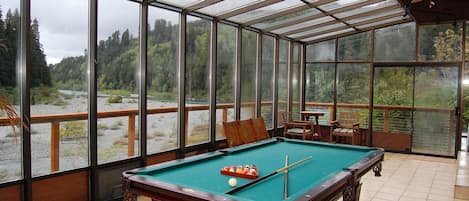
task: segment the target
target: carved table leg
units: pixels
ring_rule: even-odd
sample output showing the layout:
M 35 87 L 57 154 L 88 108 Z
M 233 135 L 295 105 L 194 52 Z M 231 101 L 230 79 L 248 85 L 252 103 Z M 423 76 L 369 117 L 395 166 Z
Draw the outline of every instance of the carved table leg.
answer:
M 361 185 L 360 181 L 350 181 L 343 191 L 343 201 L 358 201 L 360 196 L 361 186 Z
M 379 163 L 375 166 L 374 165 L 373 170 L 375 174 L 375 176 L 381 176 L 382 167 L 382 163 L 381 162 Z
M 132 193 L 130 190 L 130 183 L 132 183 L 128 180 L 124 179 L 123 182 L 123 201 L 137 201 L 137 195 Z

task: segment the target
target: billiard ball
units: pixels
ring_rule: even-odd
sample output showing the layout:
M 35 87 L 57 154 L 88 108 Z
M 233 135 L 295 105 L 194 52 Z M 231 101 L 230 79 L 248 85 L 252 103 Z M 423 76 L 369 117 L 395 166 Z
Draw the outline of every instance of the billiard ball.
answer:
M 236 186 L 237 184 L 237 180 L 234 178 L 230 178 L 228 181 L 229 185 L 232 187 Z

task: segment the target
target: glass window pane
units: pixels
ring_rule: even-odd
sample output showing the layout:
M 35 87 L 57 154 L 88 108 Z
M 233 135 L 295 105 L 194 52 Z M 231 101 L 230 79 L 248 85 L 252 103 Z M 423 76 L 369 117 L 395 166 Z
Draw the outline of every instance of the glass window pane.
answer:
M 399 14 L 402 16 L 404 13 L 405 12 L 401 9 L 392 9 L 394 10 L 390 10 L 367 16 L 353 19 L 345 21 L 350 24 L 354 24 L 369 21 L 367 20 L 372 20 L 378 18 L 391 15 Z M 382 20 L 378 21 L 382 24 L 383 24 Z
M 56 0 L 51 3 L 60 8 L 61 12 L 50 12 L 50 5 L 37 1 L 31 1 L 32 30 L 31 51 L 31 115 L 33 119 L 40 115 L 46 116 L 53 115 L 68 115 L 77 116 L 81 114 L 87 114 L 88 109 L 87 92 L 88 85 L 87 70 L 87 27 L 88 5 L 86 1 L 75 0 L 67 2 Z M 88 133 L 87 118 L 79 118 L 73 121 L 65 121 L 59 117 L 58 120 L 49 117 L 46 123 L 36 124 L 31 124 L 31 139 L 32 175 L 36 176 L 58 171 L 74 169 L 88 166 Z M 69 16 L 73 16 L 74 23 L 70 23 Z
M 188 117 L 186 117 L 188 122 L 186 122 L 187 128 L 185 128 L 186 132 L 186 145 L 198 144 L 209 140 L 209 112 L 208 108 L 209 98 L 209 72 L 210 72 L 209 65 L 210 57 L 209 53 L 210 43 L 210 21 L 190 16 L 187 17 L 186 44 L 186 48 L 185 87 L 186 109 Z M 192 106 L 204 106 L 204 110 L 193 110 Z
M 320 13 L 321 12 L 314 8 L 309 8 L 311 9 L 308 9 L 297 12 L 287 15 L 279 17 L 269 20 L 265 21 L 261 23 L 255 24 L 252 26 L 260 29 L 262 29 L 289 22 L 294 20 L 303 18 L 315 15 Z
M 466 26 L 465 31 L 466 29 L 465 38 L 465 60 L 468 61 L 469 61 L 469 22 L 466 22 Z
M 256 33 L 251 31 L 243 30 L 242 35 L 242 46 L 241 85 L 241 119 L 247 119 L 255 117 L 255 100 L 256 78 L 256 70 L 257 48 L 257 44 Z
M 217 138 L 221 138 L 225 136 L 222 133 L 222 122 L 229 122 L 235 120 L 234 104 L 235 98 L 235 81 L 236 59 L 236 37 L 237 29 L 234 27 L 226 25 L 220 23 L 218 24 L 217 53 L 217 69 L 216 94 L 217 114 L 216 112 L 217 121 L 216 134 Z
M 321 64 L 311 63 L 306 65 L 305 72 L 305 109 L 309 111 L 317 111 L 324 112 L 325 115 L 319 117 L 319 123 L 322 125 L 330 125 L 329 122 L 331 112 L 333 112 L 333 96 L 334 74 L 334 64 Z
M 335 29 L 341 27 L 346 27 L 346 25 L 342 23 L 335 23 L 335 24 L 324 26 L 307 31 L 302 32 L 295 34 L 289 35 L 289 37 L 295 38 L 302 37 L 306 35 L 316 34 L 322 32 L 327 31 L 333 29 Z
M 273 82 L 274 76 L 273 78 L 274 54 L 274 38 L 270 36 L 263 35 L 262 50 L 262 68 L 261 97 L 262 102 L 261 105 L 261 114 L 265 121 L 266 126 L 269 130 L 273 128 L 272 123 L 272 116 L 273 103 L 272 105 L 273 97 Z
M 368 128 L 368 109 L 369 101 L 370 65 L 368 64 L 355 64 L 339 63 L 337 69 L 337 108 L 338 112 L 355 112 L 360 114 L 360 128 Z
M 98 72 L 97 76 L 98 82 L 97 86 L 99 95 L 98 100 L 98 113 L 104 115 L 122 110 L 138 112 L 138 92 L 137 85 L 138 81 L 136 72 L 138 68 L 138 42 L 139 4 L 123 0 L 100 0 L 98 6 L 98 13 L 100 13 L 98 20 Z M 102 118 L 98 118 L 98 164 L 124 159 L 138 155 L 138 149 L 137 126 L 138 118 L 130 112 L 120 112 L 119 117 Z M 125 10 L 125 16 L 121 13 L 116 13 L 115 10 Z M 111 10 L 110 7 L 115 8 Z
M 189 6 L 203 1 L 204 0 L 160 0 L 161 2 L 178 7 L 183 8 L 185 8 Z
M 339 61 L 368 61 L 370 58 L 370 32 L 365 32 L 361 33 L 345 37 L 339 38 L 338 43 L 338 56 Z
M 177 13 L 154 7 L 149 7 L 148 45 L 147 50 L 148 57 L 147 60 L 148 64 L 147 77 L 148 81 L 147 88 L 147 153 L 152 154 L 178 147 L 177 121 L 178 91 L 178 60 L 179 14 Z M 173 112 L 161 112 L 163 108 L 171 108 Z
M 376 30 L 375 32 L 375 36 L 374 61 L 411 61 L 415 60 L 415 44 L 416 36 L 415 23 L 408 23 L 404 24 L 401 24 Z
M 335 19 L 329 16 L 324 16 L 326 17 L 323 17 L 308 21 L 301 23 L 295 24 L 291 26 L 286 27 L 274 30 L 272 32 L 276 33 L 281 34 L 288 32 L 306 27 L 315 25 L 320 24 L 326 22 L 332 21 Z
M 334 61 L 335 59 L 335 40 L 329 40 L 327 41 L 326 41 L 314 44 L 308 45 L 306 49 L 306 60 L 307 62 L 320 61 Z
M 292 76 L 291 80 L 292 90 L 292 116 L 294 120 L 300 120 L 300 108 L 301 110 L 300 103 L 300 85 L 301 81 L 300 74 L 300 52 L 302 45 L 298 43 L 294 43 L 293 51 L 292 70 Z
M 455 24 L 447 24 L 427 25 L 423 25 L 419 26 L 419 61 L 460 61 L 462 57 L 462 33 L 463 23 L 457 23 Z
M 384 1 L 366 6 L 365 6 L 355 9 L 348 11 L 335 14 L 335 16 L 339 18 L 343 18 L 358 14 L 363 13 L 385 7 L 399 4 L 399 2 L 394 0 L 388 0 Z
M 328 37 L 350 32 L 355 31 L 354 29 L 350 28 L 346 29 L 345 29 L 338 31 L 332 32 L 320 35 L 315 36 L 308 38 L 302 39 L 302 41 L 306 41 L 305 42 L 317 40 Z
M 16 63 L 18 38 L 20 25 L 20 0 L 7 0 L 0 3 L 0 33 L 0 97 L 2 104 L 8 105 L 9 108 L 17 114 L 15 115 L 11 115 L 10 118 L 18 117 L 20 112 L 19 108 L 20 102 L 20 97 L 19 86 L 17 82 L 17 68 Z M 0 183 L 21 179 L 23 174 L 22 169 L 22 137 L 20 134 L 19 128 L 9 124 L 1 124 L 0 129 L 0 139 L 2 139 L 0 146 L 1 153 L 0 156 Z M 2 109 L 0 112 L 0 120 L 8 122 L 8 116 L 6 111 Z M 49 133 L 43 134 L 47 136 Z
M 287 112 L 288 108 L 288 76 L 289 48 L 288 41 L 284 40 L 279 40 L 279 54 L 278 87 L 278 111 L 279 117 L 282 112 Z M 280 117 L 278 123 L 277 127 L 281 127 L 283 122 L 281 122 L 282 117 L 281 119 Z
M 248 6 L 249 5 L 260 2 L 264 1 L 266 0 L 240 0 L 232 1 L 234 0 L 230 0 L 226 1 L 222 1 L 212 5 L 205 7 L 202 8 L 196 11 L 214 16 L 218 16 L 224 13 L 225 13 Z
M 367 0 L 339 0 L 331 3 L 319 6 L 322 10 L 328 11 L 343 7 L 355 4 L 366 1 Z
M 300 6 L 304 5 L 304 3 L 300 1 L 296 0 L 286 0 L 267 6 L 263 7 L 250 11 L 240 14 L 229 18 L 227 19 L 235 22 L 242 23 L 243 23 L 247 21 L 266 16 L 270 15 L 286 10 Z

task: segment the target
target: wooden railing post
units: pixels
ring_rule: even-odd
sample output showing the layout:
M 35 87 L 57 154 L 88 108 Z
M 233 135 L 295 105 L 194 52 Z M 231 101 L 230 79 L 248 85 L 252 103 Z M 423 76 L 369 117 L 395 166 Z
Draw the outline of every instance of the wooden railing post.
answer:
M 128 155 L 129 157 L 134 156 L 135 140 L 135 114 L 130 114 L 128 117 Z
M 222 113 L 222 120 L 223 122 L 227 122 L 227 108 L 223 108 Z
M 51 158 L 51 172 L 59 171 L 59 164 L 60 152 L 59 148 L 60 142 L 60 122 L 56 121 L 52 121 L 54 122 L 51 122 L 51 154 L 50 152 Z
M 335 120 L 334 107 L 333 106 L 329 106 L 328 108 L 329 112 L 329 120 L 328 125 L 329 123 L 330 122 Z
M 388 133 L 389 131 L 389 111 L 388 109 L 384 109 L 383 112 L 384 112 L 383 117 L 384 115 L 383 120 L 383 129 L 385 133 Z

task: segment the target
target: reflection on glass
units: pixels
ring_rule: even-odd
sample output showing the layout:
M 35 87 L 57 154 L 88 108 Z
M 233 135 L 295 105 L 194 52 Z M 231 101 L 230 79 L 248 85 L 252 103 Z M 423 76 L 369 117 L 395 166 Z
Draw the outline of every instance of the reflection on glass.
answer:
M 198 144 L 209 140 L 208 129 L 209 131 L 209 109 L 208 111 L 209 95 L 209 72 L 210 25 L 210 21 L 194 17 L 188 16 L 187 21 L 188 19 L 186 34 L 186 51 L 185 88 L 186 92 L 185 96 L 186 100 L 186 115 L 188 115 L 186 125 L 186 145 Z M 194 106 L 204 106 L 204 109 L 195 111 Z
M 279 40 L 279 54 L 278 87 L 278 113 L 279 115 L 285 112 L 287 112 L 288 108 L 288 70 L 289 54 L 288 41 L 284 40 Z M 277 127 L 283 126 L 282 125 L 282 118 L 279 118 L 278 124 Z
M 213 4 L 209 6 L 204 7 L 198 10 L 197 11 L 211 15 L 216 16 L 232 11 L 236 9 L 240 9 L 246 6 L 250 5 L 254 3 L 265 1 L 266 0 L 238 0 L 234 1 L 221 1 L 215 4 Z
M 415 23 L 406 23 L 383 28 L 379 29 L 375 31 L 375 36 L 374 61 L 410 61 L 415 60 L 415 52 L 416 36 Z
M 138 80 L 136 72 L 138 68 L 138 37 L 139 7 L 137 3 L 122 0 L 118 1 L 110 0 L 101 0 L 98 5 L 98 13 L 100 13 L 98 20 L 98 47 L 97 51 L 98 55 L 97 77 L 98 81 L 97 85 L 98 91 L 97 109 L 99 114 L 104 116 L 110 112 L 119 112 L 119 117 L 99 118 L 97 123 L 98 129 L 98 163 L 104 163 L 133 157 L 138 155 L 139 138 L 137 136 L 137 128 L 138 117 L 134 115 L 138 110 L 138 90 L 137 86 Z M 107 9 L 105 9 L 111 6 L 116 7 L 122 10 L 126 10 L 126 15 Z
M 367 12 L 378 9 L 394 5 L 399 5 L 400 8 L 399 2 L 394 0 L 387 0 L 380 2 L 366 6 L 361 7 L 359 8 L 344 12 L 341 12 L 334 15 L 339 18 L 343 18 L 358 14 Z
M 319 123 L 323 125 L 329 125 L 329 117 L 333 111 L 333 96 L 334 74 L 334 64 L 318 64 L 312 63 L 306 65 L 305 72 L 305 109 L 308 110 L 324 112 L 326 115 L 319 117 Z
M 396 151 L 410 151 L 411 147 L 412 117 L 413 93 L 413 77 L 414 69 L 407 67 L 382 67 L 380 68 L 375 68 L 374 71 L 373 117 L 373 145 Z
M 147 89 L 147 153 L 151 154 L 178 147 L 177 120 L 178 70 L 178 40 L 179 34 L 178 13 L 154 7 L 149 7 L 149 14 L 148 41 L 147 54 L 148 54 Z M 162 113 L 163 109 L 171 108 L 173 112 L 168 112 Z
M 229 18 L 227 19 L 239 23 L 243 23 L 248 21 L 254 19 L 270 15 L 289 9 L 300 6 L 304 5 L 304 3 L 300 1 L 294 0 L 286 0 L 273 4 L 243 13 Z
M 17 79 L 16 59 L 18 30 L 20 26 L 19 0 L 8 0 L 0 2 L 0 14 L 0 100 L 0 105 L 9 104 L 15 112 L 19 115 L 20 95 Z M 23 174 L 22 169 L 22 158 L 21 154 L 22 146 L 22 137 L 19 132 L 19 127 L 14 128 L 8 124 L 0 124 L 0 138 L 2 143 L 0 143 L 0 183 L 21 179 Z M 7 112 L 0 108 L 0 119 L 4 120 L 8 118 Z M 44 133 L 45 137 L 49 135 L 49 133 Z
M 88 133 L 87 118 L 77 117 L 81 114 L 87 114 L 88 109 L 87 104 L 87 50 L 87 2 L 76 0 L 66 2 L 57 0 L 49 3 L 61 8 L 63 12 L 55 13 L 55 15 L 46 15 L 50 10 L 50 6 L 38 1 L 32 1 L 31 8 L 32 23 L 31 28 L 32 35 L 31 46 L 31 100 L 31 115 L 33 119 L 39 115 L 48 117 L 45 123 L 31 125 L 31 141 L 32 172 L 33 176 L 43 175 L 48 173 L 86 167 L 88 163 Z M 66 20 L 67 14 L 77 17 L 73 24 Z M 63 115 L 75 116 L 77 120 L 69 121 L 64 119 Z M 54 115 L 57 117 L 53 119 L 49 115 Z
M 369 101 L 370 65 L 368 64 L 355 64 L 339 63 L 337 69 L 337 95 L 337 106 L 338 114 L 343 111 L 351 112 L 355 112 L 360 114 L 360 128 L 368 128 L 368 109 Z
M 361 33 L 345 37 L 339 38 L 338 43 L 338 60 L 341 61 L 368 61 L 370 58 L 370 32 L 365 32 Z
M 247 119 L 255 117 L 255 104 L 256 68 L 257 44 L 256 33 L 251 31 L 243 30 L 242 35 L 242 62 L 241 69 L 241 119 Z
M 447 24 L 429 25 L 425 25 L 419 26 L 419 61 L 460 61 L 462 58 L 462 23 L 457 23 L 455 24 Z
M 300 86 L 301 82 L 300 73 L 300 52 L 302 45 L 298 43 L 294 43 L 293 51 L 292 70 L 292 75 L 291 79 L 292 91 L 292 118 L 295 120 L 300 120 Z
M 281 24 L 283 24 L 294 21 L 298 19 L 299 19 L 315 15 L 320 13 L 321 12 L 314 8 L 309 8 L 311 9 L 308 9 L 300 11 L 287 15 L 279 17 L 269 20 L 256 24 L 252 25 L 257 28 L 262 29 L 274 26 Z
M 237 29 L 234 27 L 218 23 L 217 54 L 217 66 L 216 97 L 217 110 L 216 117 L 216 133 L 217 139 L 224 137 L 222 130 L 222 122 L 229 122 L 235 119 L 234 107 L 235 87 L 236 54 L 236 33 Z
M 262 40 L 263 40 L 262 45 L 262 74 L 261 89 L 262 87 L 261 94 L 261 115 L 264 119 L 267 129 L 273 129 L 272 123 L 272 119 L 273 113 L 272 115 L 273 103 L 272 105 L 273 97 L 273 72 L 274 62 L 273 64 L 274 56 L 274 38 L 270 36 L 263 35 Z
M 321 61 L 334 61 L 335 59 L 335 40 L 329 40 L 327 41 L 326 41 L 314 44 L 308 45 L 306 49 L 306 61 L 308 62 Z

